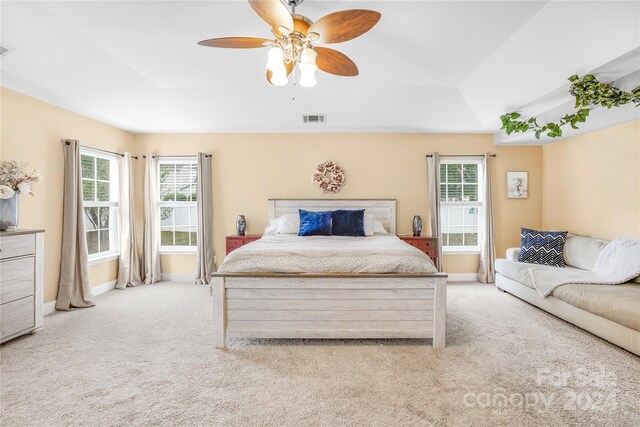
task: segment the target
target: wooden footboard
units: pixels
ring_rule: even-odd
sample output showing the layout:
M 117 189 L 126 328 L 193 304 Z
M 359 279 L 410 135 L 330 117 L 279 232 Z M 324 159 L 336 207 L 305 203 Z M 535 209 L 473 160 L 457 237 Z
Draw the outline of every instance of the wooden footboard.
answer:
M 215 345 L 219 348 L 224 348 L 226 337 L 289 338 L 432 338 L 434 347 L 442 349 L 445 345 L 446 291 L 446 274 L 413 275 L 407 274 L 327 274 L 320 275 L 306 274 L 299 275 L 285 274 L 223 274 L 215 274 L 212 285 L 214 313 Z

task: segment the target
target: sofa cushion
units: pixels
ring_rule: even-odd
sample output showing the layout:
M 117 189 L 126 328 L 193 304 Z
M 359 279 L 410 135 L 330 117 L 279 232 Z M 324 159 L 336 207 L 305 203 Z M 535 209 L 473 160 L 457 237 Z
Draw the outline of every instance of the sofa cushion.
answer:
M 608 241 L 573 235 L 568 235 L 564 245 L 564 261 L 566 265 L 585 270 L 592 270 L 600 253 L 609 242 Z
M 518 259 L 521 262 L 560 267 L 564 267 L 563 249 L 567 234 L 567 231 L 540 231 L 522 227 L 521 230 L 521 250 Z
M 615 322 L 636 330 L 640 331 L 640 284 L 630 283 L 618 285 L 599 285 L 569 284 L 561 286 L 553 291 L 552 296 L 572 305 Z

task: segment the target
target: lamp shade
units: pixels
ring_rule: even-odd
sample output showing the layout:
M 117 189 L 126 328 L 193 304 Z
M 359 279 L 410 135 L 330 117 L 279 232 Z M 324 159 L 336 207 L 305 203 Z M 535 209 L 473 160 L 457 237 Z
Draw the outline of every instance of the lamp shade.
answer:
M 283 86 L 287 85 L 288 81 L 287 75 L 286 73 L 286 69 L 283 63 L 279 63 L 281 64 L 272 71 L 271 83 L 276 86 Z
M 299 82 L 301 86 L 306 87 L 311 87 L 316 86 L 317 82 L 315 78 L 315 69 L 309 68 L 302 68 L 301 66 L 301 77 Z
M 268 61 L 265 67 L 274 73 L 279 66 L 283 66 L 284 56 L 282 50 L 278 47 L 272 47 L 268 53 Z
M 317 52 L 311 48 L 307 47 L 302 52 L 300 60 L 300 69 L 303 70 L 307 69 L 314 70 L 318 69 L 316 62 Z

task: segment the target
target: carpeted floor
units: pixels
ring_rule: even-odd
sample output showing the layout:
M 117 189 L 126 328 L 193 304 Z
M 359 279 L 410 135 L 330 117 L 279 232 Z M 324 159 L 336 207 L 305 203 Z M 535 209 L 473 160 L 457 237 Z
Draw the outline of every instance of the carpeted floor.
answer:
M 640 359 L 490 286 L 475 284 L 449 285 L 447 349 L 434 351 L 429 340 L 327 340 L 233 340 L 225 351 L 212 348 L 212 304 L 206 287 L 179 283 L 164 283 L 102 294 L 95 308 L 51 315 L 45 319 L 45 331 L 14 340 L 0 347 L 1 426 L 114 425 L 377 425 L 595 425 L 628 426 L 640 424 Z

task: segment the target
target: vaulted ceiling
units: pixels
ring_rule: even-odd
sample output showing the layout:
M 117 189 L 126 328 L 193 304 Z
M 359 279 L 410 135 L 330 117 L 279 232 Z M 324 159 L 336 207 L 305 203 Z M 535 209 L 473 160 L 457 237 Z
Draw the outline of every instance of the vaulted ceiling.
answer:
M 330 46 L 350 56 L 360 68 L 360 76 L 348 78 L 319 73 L 317 87 L 270 87 L 265 80 L 266 49 L 214 49 L 197 46 L 198 40 L 228 36 L 270 37 L 269 29 L 245 1 L 135 1 L 1 2 L 1 44 L 11 50 L 1 60 L 1 85 L 136 133 L 179 132 L 324 132 L 495 132 L 500 126 L 498 116 L 504 112 L 525 107 L 537 114 L 566 102 L 567 76 L 591 72 L 640 48 L 640 3 L 636 1 L 549 1 L 305 1 L 296 11 L 314 20 L 333 11 L 356 8 L 372 9 L 383 13 L 379 24 L 359 39 Z M 327 114 L 326 125 L 303 125 L 302 114 Z M 554 102 L 548 103 L 552 94 L 561 94 Z M 547 95 L 546 104 L 535 104 Z

